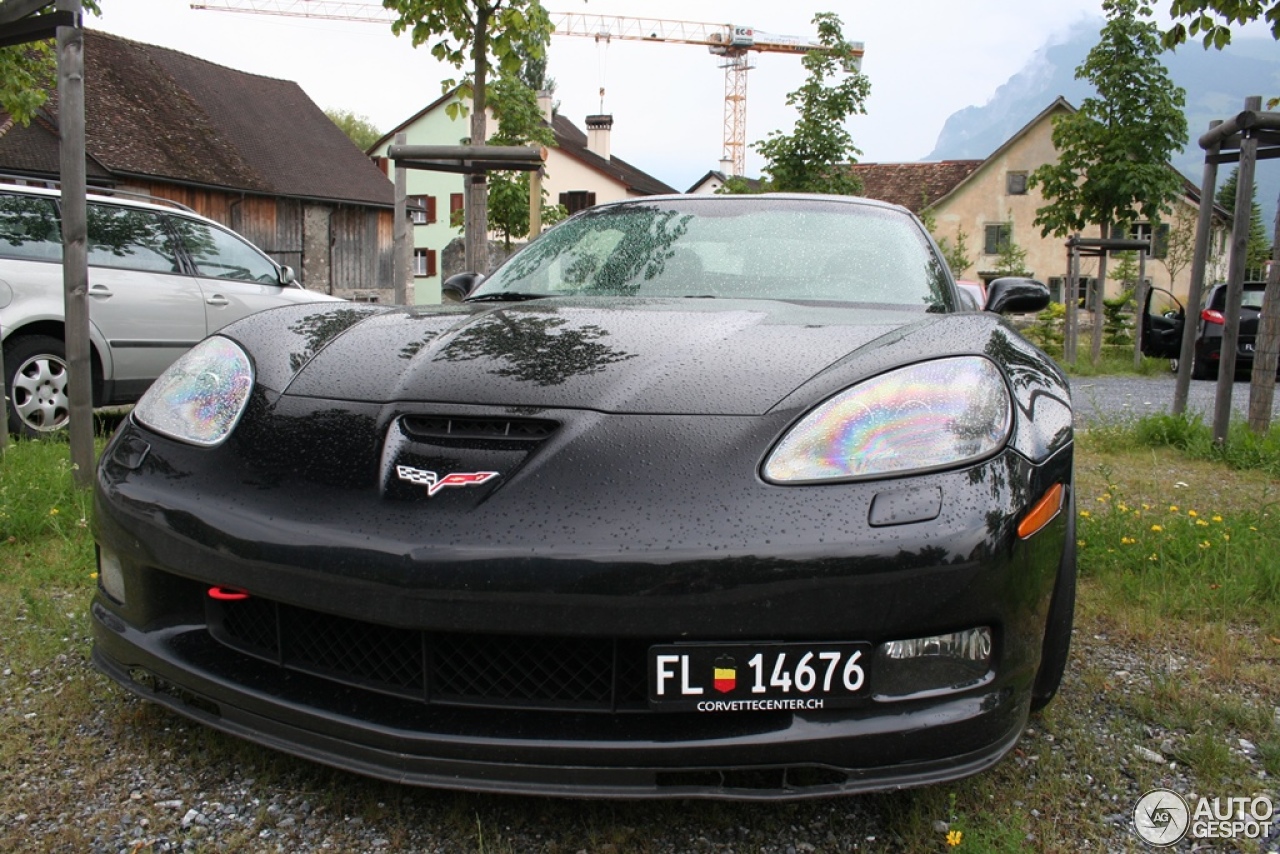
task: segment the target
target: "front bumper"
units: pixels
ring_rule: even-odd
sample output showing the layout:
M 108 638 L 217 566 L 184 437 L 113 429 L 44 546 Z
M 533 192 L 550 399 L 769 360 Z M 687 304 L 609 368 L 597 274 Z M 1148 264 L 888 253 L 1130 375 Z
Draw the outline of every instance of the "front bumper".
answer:
M 568 532 L 549 530 L 541 543 L 522 524 L 520 548 L 510 546 L 514 504 L 497 498 L 470 506 L 442 543 L 426 552 L 414 521 L 428 516 L 421 506 L 330 489 L 320 501 L 289 479 L 248 489 L 212 457 L 124 426 L 99 472 L 95 525 L 99 544 L 120 560 L 125 603 L 100 590 L 92 609 L 96 665 L 127 689 L 216 728 L 276 749 L 378 778 L 447 788 L 592 797 L 800 798 L 928 784 L 966 776 L 994 764 L 1015 744 L 1026 718 L 1067 525 L 1061 516 L 1027 541 L 1013 533 L 1020 515 L 1052 484 L 1071 482 L 1071 446 L 1037 466 L 1011 451 L 969 468 L 886 483 L 857 483 L 802 490 L 747 483 L 720 487 L 718 505 L 677 495 L 678 506 L 699 508 L 697 517 L 676 518 L 652 502 L 653 530 L 676 529 L 681 548 L 635 547 L 638 537 L 608 548 L 623 519 L 604 518 L 601 529 Z M 599 702 L 508 696 L 505 690 L 445 701 L 330 657 L 300 665 L 285 644 L 226 629 L 206 606 L 213 585 L 242 589 L 275 611 L 395 638 L 429 657 L 441 635 L 500 639 L 503 651 L 551 639 L 579 648 L 599 648 L 624 672 L 650 644 L 751 641 L 853 641 L 877 644 L 989 625 L 995 638 L 992 672 L 972 688 L 890 700 L 873 695 L 845 709 L 711 713 L 651 711 L 616 675 Z M 882 495 L 908 488 L 942 496 L 937 514 L 926 521 L 867 527 L 867 515 Z M 569 507 L 581 497 L 553 484 L 540 493 Z M 340 651 L 369 648 L 368 636 L 342 634 Z M 130 456 L 140 438 L 150 446 L 146 458 Z M 628 513 L 591 506 L 590 514 Z

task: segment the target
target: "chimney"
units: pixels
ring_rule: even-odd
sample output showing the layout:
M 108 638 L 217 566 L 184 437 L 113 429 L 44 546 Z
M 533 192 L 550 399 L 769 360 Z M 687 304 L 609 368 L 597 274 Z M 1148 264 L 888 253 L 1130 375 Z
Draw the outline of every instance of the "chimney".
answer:
M 553 122 L 553 102 L 551 92 L 544 89 L 537 92 L 537 103 L 543 119 L 550 127 Z
M 586 117 L 586 122 L 588 130 L 588 150 L 608 161 L 610 157 L 610 134 L 613 121 L 612 115 L 591 115 Z
M 730 158 L 725 157 L 719 161 L 720 171 L 726 178 L 730 177 L 734 177 L 734 161 Z

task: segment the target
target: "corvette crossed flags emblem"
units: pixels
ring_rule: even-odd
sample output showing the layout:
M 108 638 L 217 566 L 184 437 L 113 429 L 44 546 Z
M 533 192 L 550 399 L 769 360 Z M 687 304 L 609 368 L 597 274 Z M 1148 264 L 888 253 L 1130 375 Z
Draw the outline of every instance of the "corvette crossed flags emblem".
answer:
M 481 484 L 497 476 L 498 472 L 491 471 L 451 473 L 441 477 L 434 471 L 424 470 L 404 465 L 397 465 L 396 469 L 398 478 L 411 483 L 426 486 L 428 496 L 433 496 L 440 490 L 446 487 L 459 487 L 477 485 Z

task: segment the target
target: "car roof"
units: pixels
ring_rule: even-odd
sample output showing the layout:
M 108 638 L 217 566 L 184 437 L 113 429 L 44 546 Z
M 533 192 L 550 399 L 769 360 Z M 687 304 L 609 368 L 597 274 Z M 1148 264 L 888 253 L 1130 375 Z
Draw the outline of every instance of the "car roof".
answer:
M 129 191 L 113 191 L 106 188 L 90 188 L 85 197 L 91 201 L 154 211 L 172 213 L 178 212 L 217 225 L 215 221 L 202 216 L 187 206 L 179 202 L 159 197 L 147 196 Z M 22 194 L 57 199 L 61 198 L 61 189 L 14 184 L 0 182 L 0 193 Z M 106 192 L 94 192 L 95 189 Z
M 908 209 L 900 205 L 869 198 L 826 194 L 789 193 L 737 194 L 707 194 L 672 194 L 636 197 L 602 203 L 587 210 L 654 202 L 708 202 L 758 203 L 762 201 L 803 201 L 821 203 L 836 203 L 854 206 L 871 207 L 907 213 L 911 213 Z

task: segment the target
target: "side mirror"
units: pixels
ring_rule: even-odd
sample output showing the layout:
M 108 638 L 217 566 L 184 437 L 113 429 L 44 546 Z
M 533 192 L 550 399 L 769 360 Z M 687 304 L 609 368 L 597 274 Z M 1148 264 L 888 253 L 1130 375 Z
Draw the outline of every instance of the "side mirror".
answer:
M 1042 283 L 1028 278 L 1014 277 L 1006 277 L 993 280 L 988 286 L 985 310 L 996 313 L 1027 313 L 1040 311 L 1048 306 L 1050 299 L 1049 289 Z
M 279 273 L 279 280 L 282 285 L 290 285 L 297 282 L 297 277 L 294 269 L 288 265 L 281 265 Z
M 441 288 L 443 298 L 447 301 L 459 302 L 465 299 L 485 278 L 483 274 L 472 272 L 464 272 L 453 275 L 444 281 Z

